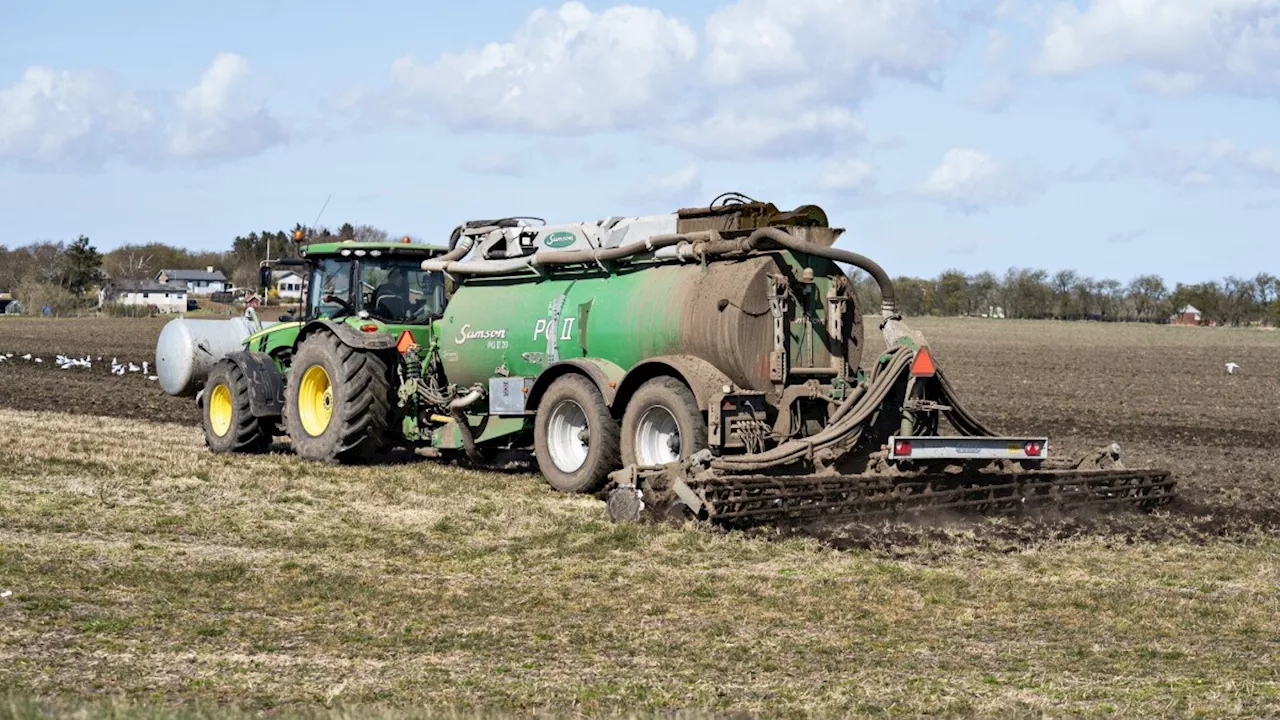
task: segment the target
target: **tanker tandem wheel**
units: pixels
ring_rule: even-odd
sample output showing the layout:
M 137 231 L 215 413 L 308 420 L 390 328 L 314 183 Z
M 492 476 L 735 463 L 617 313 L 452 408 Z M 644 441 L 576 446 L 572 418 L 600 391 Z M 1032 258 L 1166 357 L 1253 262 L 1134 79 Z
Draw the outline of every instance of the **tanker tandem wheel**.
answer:
M 536 412 L 534 434 L 535 455 L 541 472 L 555 490 L 568 493 L 587 493 L 597 491 L 607 480 L 608 474 L 620 465 L 619 427 L 600 391 L 590 379 L 576 374 L 567 374 L 555 380 L 541 398 Z

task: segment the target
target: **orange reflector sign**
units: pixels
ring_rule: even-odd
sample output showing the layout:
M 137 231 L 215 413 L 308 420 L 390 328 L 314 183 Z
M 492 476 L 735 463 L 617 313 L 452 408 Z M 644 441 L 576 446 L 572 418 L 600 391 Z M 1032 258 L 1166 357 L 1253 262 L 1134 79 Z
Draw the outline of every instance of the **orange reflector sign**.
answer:
M 936 373 L 936 366 L 930 352 L 927 347 L 921 347 L 917 353 L 911 367 L 911 372 L 913 376 L 920 377 L 933 377 Z
M 416 343 L 411 333 L 407 330 L 401 332 L 396 345 L 398 351 L 402 354 L 412 347 L 416 345 Z

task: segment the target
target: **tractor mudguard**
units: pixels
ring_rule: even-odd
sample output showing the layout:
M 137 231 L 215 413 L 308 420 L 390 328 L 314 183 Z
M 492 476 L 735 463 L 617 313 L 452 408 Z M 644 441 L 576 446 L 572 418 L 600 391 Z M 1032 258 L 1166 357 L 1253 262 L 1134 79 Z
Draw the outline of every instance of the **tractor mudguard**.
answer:
M 225 356 L 223 360 L 235 363 L 240 368 L 251 387 L 250 404 L 250 412 L 256 417 L 273 417 L 282 415 L 284 402 L 284 380 L 272 358 L 265 353 L 246 351 L 236 351 Z
M 299 335 L 299 342 L 306 337 L 321 329 L 327 330 L 336 335 L 343 344 L 356 349 L 375 351 L 389 350 L 396 347 L 396 338 L 385 332 L 376 332 L 368 333 L 362 332 L 356 328 L 344 323 L 326 319 L 312 321 L 307 324 Z

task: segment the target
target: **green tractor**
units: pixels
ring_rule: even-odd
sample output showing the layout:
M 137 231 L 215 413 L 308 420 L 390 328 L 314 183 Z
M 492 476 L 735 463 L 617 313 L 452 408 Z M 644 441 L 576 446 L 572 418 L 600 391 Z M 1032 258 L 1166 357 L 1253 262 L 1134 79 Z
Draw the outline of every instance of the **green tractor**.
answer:
M 364 462 L 391 446 L 482 461 L 501 448 L 529 452 L 552 487 L 565 492 L 605 492 L 615 520 L 679 506 L 696 516 L 731 524 L 893 512 L 921 505 L 937 508 L 1027 508 L 1039 503 L 1156 506 L 1174 497 L 1176 485 L 1167 470 L 1125 470 L 1115 444 L 1079 460 L 1052 457 L 1048 438 L 994 433 L 966 411 L 920 333 L 907 327 L 897 310 L 893 283 L 881 266 L 859 253 L 834 247 L 842 231 L 829 225 L 823 209 L 807 204 L 790 211 L 730 193 L 705 206 L 666 214 L 549 226 L 532 217 L 483 220 L 459 225 L 445 248 L 406 242 L 310 244 L 295 261 L 306 281 L 298 315 L 268 325 L 251 316 L 225 321 L 176 319 L 161 333 L 156 364 L 166 393 L 199 397 L 208 447 L 217 452 L 261 451 L 283 433 L 299 456 L 317 461 Z M 881 308 L 862 308 L 843 264 L 865 271 L 880 286 Z M 864 332 L 864 316 L 879 312 L 874 332 Z
M 273 267 L 295 269 L 306 278 L 296 316 L 284 315 L 278 323 L 258 323 L 252 312 L 231 322 L 182 319 L 172 321 L 163 331 L 157 350 L 157 366 L 166 391 L 176 395 L 189 394 L 197 383 L 203 385 L 197 396 L 202 408 L 206 444 L 214 452 L 252 452 L 266 450 L 275 435 L 288 435 L 296 453 L 305 459 L 342 462 L 367 460 L 393 440 L 397 422 L 397 391 L 403 390 L 403 352 L 411 347 L 432 347 L 434 327 L 447 303 L 444 274 L 422 270 L 422 261 L 445 253 L 445 248 L 407 242 L 326 242 L 306 246 L 297 258 L 262 265 L 258 284 L 271 287 Z

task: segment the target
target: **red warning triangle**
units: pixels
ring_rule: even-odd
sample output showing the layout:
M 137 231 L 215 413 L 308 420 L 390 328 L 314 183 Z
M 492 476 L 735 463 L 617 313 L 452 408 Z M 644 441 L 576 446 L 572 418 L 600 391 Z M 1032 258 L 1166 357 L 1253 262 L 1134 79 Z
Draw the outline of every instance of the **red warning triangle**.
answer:
M 912 363 L 911 372 L 913 376 L 920 377 L 933 377 L 936 373 L 936 365 L 930 352 L 927 347 L 921 347 L 918 351 Z

